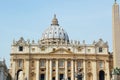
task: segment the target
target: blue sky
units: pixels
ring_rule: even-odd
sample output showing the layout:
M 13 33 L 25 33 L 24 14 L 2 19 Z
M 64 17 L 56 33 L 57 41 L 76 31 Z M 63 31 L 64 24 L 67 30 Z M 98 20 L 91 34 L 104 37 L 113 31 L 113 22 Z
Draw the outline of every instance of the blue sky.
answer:
M 10 54 L 11 46 L 13 39 L 17 40 L 21 37 L 24 37 L 25 40 L 30 39 L 31 41 L 34 40 L 37 42 L 40 39 L 43 32 L 46 28 L 50 26 L 53 15 L 56 14 L 59 21 L 60 26 L 61 26 L 66 30 L 68 34 L 70 39 L 74 40 L 78 40 L 82 42 L 84 40 L 87 42 L 85 43 L 91 44 L 94 40 L 98 41 L 101 37 L 104 41 L 108 41 L 110 51 L 112 51 L 112 6 L 114 2 L 114 0 L 0 0 L 0 57 L 5 58 L 8 66 L 9 67 Z M 119 3 L 120 3 L 120 1 L 116 1 Z

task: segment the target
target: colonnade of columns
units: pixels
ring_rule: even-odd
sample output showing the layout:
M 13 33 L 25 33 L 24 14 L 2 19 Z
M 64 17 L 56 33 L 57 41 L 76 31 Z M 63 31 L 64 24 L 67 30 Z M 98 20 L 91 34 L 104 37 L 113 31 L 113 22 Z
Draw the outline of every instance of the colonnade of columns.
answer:
M 71 59 L 70 73 L 69 71 L 70 76 L 69 74 L 68 76 L 68 61 L 66 58 L 64 61 L 64 65 L 63 69 L 64 69 L 62 73 L 64 75 L 64 79 L 68 80 L 66 79 L 68 79 L 68 77 L 72 80 L 77 80 L 77 78 L 75 78 L 75 73 L 76 73 L 78 68 L 77 67 L 77 60 Z M 47 59 L 49 60 L 46 60 L 45 66 L 46 70 L 45 68 L 45 74 L 44 72 L 45 76 L 45 80 L 52 80 L 53 78 L 53 71 L 52 64 L 53 66 L 52 59 Z M 59 74 L 62 74 L 58 72 L 60 72 L 59 67 L 59 61 L 57 58 L 55 61 L 55 80 L 60 80 L 59 77 L 60 79 Z M 36 80 L 40 80 L 40 73 L 41 75 L 40 70 L 40 64 L 39 60 L 37 60 L 36 65 Z

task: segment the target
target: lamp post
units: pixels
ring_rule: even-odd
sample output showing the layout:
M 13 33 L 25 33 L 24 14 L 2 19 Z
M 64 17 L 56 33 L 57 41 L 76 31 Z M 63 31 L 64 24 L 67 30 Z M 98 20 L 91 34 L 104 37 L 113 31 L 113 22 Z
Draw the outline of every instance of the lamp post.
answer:
M 83 73 L 82 68 L 78 68 L 78 72 L 76 73 L 75 74 L 76 79 L 77 77 L 77 80 L 82 80 L 83 76 Z

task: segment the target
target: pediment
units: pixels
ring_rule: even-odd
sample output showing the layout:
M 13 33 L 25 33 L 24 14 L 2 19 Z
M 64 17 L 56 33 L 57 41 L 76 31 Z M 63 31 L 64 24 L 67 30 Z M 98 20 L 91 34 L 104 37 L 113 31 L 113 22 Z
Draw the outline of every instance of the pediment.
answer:
M 94 45 L 101 47 L 108 47 L 108 45 L 106 41 L 105 43 L 102 39 L 98 39 L 100 40 Z
M 28 42 L 23 39 L 25 38 L 21 37 L 18 41 L 14 41 L 13 44 L 13 45 L 17 45 L 21 46 L 28 45 Z
M 71 51 L 61 48 L 59 49 L 58 49 L 54 51 L 53 51 L 49 54 L 73 54 Z

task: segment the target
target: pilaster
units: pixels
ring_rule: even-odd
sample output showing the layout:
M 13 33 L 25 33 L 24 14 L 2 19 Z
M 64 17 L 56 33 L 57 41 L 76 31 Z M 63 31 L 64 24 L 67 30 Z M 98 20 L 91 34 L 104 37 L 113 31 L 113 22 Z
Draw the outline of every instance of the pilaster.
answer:
M 16 69 L 16 63 L 17 62 L 13 61 L 12 73 L 12 75 L 11 75 L 13 79 L 14 80 L 16 79 L 16 72 L 17 74 Z
M 97 75 L 98 77 L 97 72 L 97 65 L 96 61 L 92 61 L 92 65 L 93 75 L 92 73 L 93 77 L 93 80 L 97 80 Z
M 49 69 L 48 60 L 46 60 L 46 80 L 48 80 L 49 76 L 48 77 L 49 73 L 48 75 L 49 70 L 48 67 Z
M 52 80 L 52 60 L 50 60 L 50 71 L 49 80 Z
M 84 80 L 86 80 L 86 76 L 87 78 L 86 73 L 87 75 L 86 70 L 86 60 L 84 60 L 83 62 L 83 66 L 84 70 L 83 68 L 84 76 Z
M 106 80 L 110 80 L 110 75 L 109 62 L 107 60 L 105 64 L 106 72 Z
M 68 79 L 68 72 L 67 74 L 68 70 L 67 65 L 67 60 L 65 60 L 65 79 Z
M 37 60 L 36 63 L 36 80 L 39 80 L 39 60 Z
M 26 60 L 26 69 L 25 73 L 26 71 L 26 76 L 27 80 L 29 80 L 29 72 L 30 74 L 29 68 L 30 64 L 29 66 L 29 60 Z
M 77 65 L 77 60 L 75 60 L 75 73 L 77 73 L 77 68 L 78 70 Z M 77 80 L 77 78 L 74 79 Z
M 74 75 L 75 72 L 74 71 L 74 60 L 71 60 L 71 80 L 74 80 L 75 73 Z
M 58 71 L 58 58 L 56 61 L 56 79 L 54 80 L 58 80 L 58 74 L 59 76 Z

